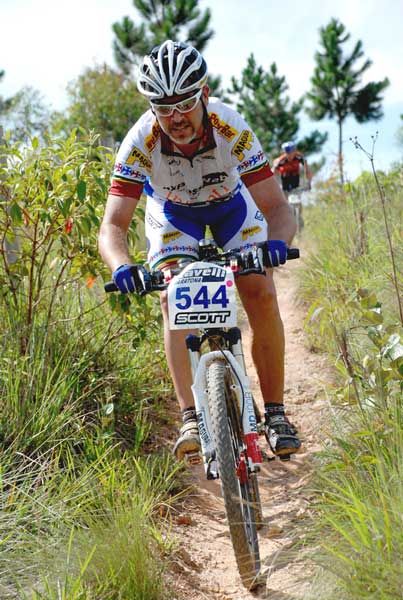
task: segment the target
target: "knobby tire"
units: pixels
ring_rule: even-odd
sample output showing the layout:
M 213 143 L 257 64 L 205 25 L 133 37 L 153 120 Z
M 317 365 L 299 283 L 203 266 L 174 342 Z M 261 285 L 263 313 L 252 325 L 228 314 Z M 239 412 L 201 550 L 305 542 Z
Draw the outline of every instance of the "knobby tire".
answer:
M 240 422 L 240 417 L 235 395 L 231 387 L 231 370 L 224 361 L 216 360 L 208 367 L 207 376 L 209 406 L 215 443 L 218 468 L 222 491 L 229 527 L 231 539 L 238 568 L 243 585 L 251 590 L 257 583 L 257 578 L 260 568 L 260 560 L 254 503 L 256 499 L 257 484 L 248 479 L 245 484 L 241 484 L 236 472 L 237 463 L 243 446 Z

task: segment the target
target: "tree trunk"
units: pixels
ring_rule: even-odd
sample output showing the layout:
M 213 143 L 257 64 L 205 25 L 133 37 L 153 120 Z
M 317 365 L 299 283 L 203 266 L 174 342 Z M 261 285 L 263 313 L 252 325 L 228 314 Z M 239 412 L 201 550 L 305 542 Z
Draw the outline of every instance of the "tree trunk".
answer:
M 344 181 L 343 158 L 343 148 L 342 131 L 343 123 L 341 118 L 339 116 L 338 121 L 339 136 L 338 149 L 338 161 L 340 178 L 340 182 L 343 187 Z

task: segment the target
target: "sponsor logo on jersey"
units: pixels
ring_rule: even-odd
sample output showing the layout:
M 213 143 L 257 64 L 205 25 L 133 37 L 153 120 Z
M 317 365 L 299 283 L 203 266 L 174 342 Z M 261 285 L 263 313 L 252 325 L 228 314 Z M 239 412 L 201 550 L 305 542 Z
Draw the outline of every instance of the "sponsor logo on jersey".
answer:
M 185 246 L 186 245 L 176 245 L 172 246 L 170 245 L 160 249 L 155 253 L 151 257 L 149 261 L 151 264 L 155 262 L 159 262 L 159 259 L 165 258 L 169 259 L 169 255 L 173 255 L 177 254 L 189 256 L 197 256 L 197 250 L 193 246 L 189 245 Z
M 172 231 L 174 232 L 169 232 L 162 235 L 162 239 L 164 244 L 169 243 L 181 237 L 182 233 L 179 231 Z
M 257 211 L 255 215 L 255 219 L 263 222 L 264 220 L 263 214 L 259 211 Z
M 139 171 L 132 168 L 131 167 L 121 163 L 116 163 L 115 165 L 114 172 L 116 175 L 120 175 L 129 177 L 138 180 L 143 181 L 144 179 L 144 175 L 140 172 Z
M 241 163 L 242 164 L 237 167 L 238 172 L 243 172 L 247 171 L 251 168 L 255 167 L 265 159 L 265 155 L 264 155 L 263 151 L 259 151 L 257 154 L 250 157 Z M 265 166 L 262 164 L 258 166 Z
M 154 218 L 151 214 L 147 213 L 145 219 L 149 226 L 154 230 L 162 228 L 162 224 Z
M 160 128 L 158 123 L 157 122 L 153 124 L 152 131 L 149 135 L 145 137 L 145 145 L 148 151 L 151 152 L 153 151 L 160 135 Z
M 242 230 L 241 234 L 242 238 L 242 240 L 246 240 L 249 237 L 254 235 L 260 232 L 263 229 L 259 226 L 253 226 Z
M 228 176 L 229 175 L 225 172 L 211 172 L 213 173 L 209 173 L 202 176 L 203 182 L 203 187 L 206 186 L 211 185 L 220 184 L 224 182 Z
M 167 192 L 172 192 L 176 191 L 179 192 L 184 190 L 186 186 L 185 182 L 181 181 L 183 182 L 178 183 L 177 185 L 163 186 L 163 189 L 169 191 Z
M 134 147 L 133 148 L 129 156 L 126 161 L 127 164 L 130 164 L 137 163 L 142 167 L 151 172 L 152 164 L 151 162 L 138 148 Z
M 232 154 L 236 156 L 239 161 L 243 161 L 245 157 L 244 151 L 247 149 L 250 150 L 252 147 L 253 135 L 250 130 L 243 130 L 237 140 L 232 150 Z
M 227 123 L 221 120 L 216 113 L 209 113 L 209 117 L 211 124 L 217 131 L 221 135 L 229 141 L 231 141 L 238 133 L 238 131 Z

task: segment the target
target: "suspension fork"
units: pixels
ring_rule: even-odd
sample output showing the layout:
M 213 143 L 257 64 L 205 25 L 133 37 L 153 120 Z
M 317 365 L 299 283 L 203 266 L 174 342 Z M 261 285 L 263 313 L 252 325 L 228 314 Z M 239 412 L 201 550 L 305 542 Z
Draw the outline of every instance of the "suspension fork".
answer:
M 240 334 L 234 333 L 233 344 L 237 353 L 238 359 L 229 350 L 212 351 L 206 354 L 200 355 L 201 339 L 193 335 L 187 336 L 186 342 L 190 355 L 190 360 L 193 378 L 192 392 L 194 397 L 206 473 L 212 477 L 211 461 L 215 461 L 215 454 L 214 441 L 208 405 L 206 372 L 208 364 L 213 360 L 224 358 L 231 368 L 234 374 L 233 379 L 233 385 L 239 406 L 239 410 L 242 420 L 242 428 L 247 452 L 249 468 L 253 471 L 258 470 L 263 458 L 258 443 L 257 424 L 252 393 L 251 393 L 249 381 L 244 369 L 242 349 L 240 343 Z
M 256 415 L 255 405 L 250 388 L 249 378 L 247 378 L 245 360 L 243 351 L 241 331 L 238 327 L 233 327 L 227 331 L 227 338 L 232 355 L 234 356 L 241 368 L 244 376 L 237 394 L 242 411 L 242 401 L 245 404 L 244 409 L 241 413 L 243 420 L 243 425 L 244 439 L 247 449 L 249 465 L 252 471 L 259 469 L 258 465 L 263 462 L 262 455 L 258 443 L 258 437 Z M 239 398 L 240 394 L 242 397 L 243 390 L 243 397 Z
M 214 479 L 218 478 L 218 471 L 212 427 L 208 406 L 206 368 L 205 361 L 201 361 L 200 349 L 203 340 L 198 336 L 191 334 L 186 337 L 186 345 L 188 350 L 193 382 L 192 388 L 202 451 L 204 467 L 207 479 Z

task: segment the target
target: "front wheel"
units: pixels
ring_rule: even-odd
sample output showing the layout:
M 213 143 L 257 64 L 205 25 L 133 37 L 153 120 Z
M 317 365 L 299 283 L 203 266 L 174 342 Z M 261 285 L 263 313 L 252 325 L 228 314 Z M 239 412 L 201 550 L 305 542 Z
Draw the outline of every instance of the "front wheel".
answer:
M 231 385 L 231 368 L 223 361 L 217 360 L 208 367 L 207 374 L 208 399 L 215 444 L 218 469 L 232 543 L 238 568 L 243 584 L 250 589 L 256 585 L 256 578 L 260 569 L 260 559 L 256 525 L 255 508 L 256 499 L 247 465 L 242 438 L 242 430 L 237 400 Z

